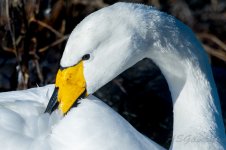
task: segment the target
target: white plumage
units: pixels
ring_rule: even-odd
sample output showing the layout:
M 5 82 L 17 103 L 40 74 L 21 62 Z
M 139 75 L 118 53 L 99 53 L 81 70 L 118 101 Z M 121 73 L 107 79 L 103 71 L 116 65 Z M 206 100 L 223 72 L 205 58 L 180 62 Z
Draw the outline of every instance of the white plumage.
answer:
M 54 87 L 53 85 L 43 87 L 35 88 L 29 90 L 1 93 L 0 95 L 1 99 L 0 103 L 0 145 L 6 150 L 51 150 L 72 150 L 76 149 L 83 150 L 92 150 L 96 149 L 101 150 L 124 150 L 128 149 L 132 150 L 143 149 L 163 150 L 164 149 L 154 142 L 145 137 L 138 132 L 125 120 L 104 103 L 93 96 L 90 96 L 86 99 L 82 100 L 78 107 L 76 109 L 72 109 L 63 119 L 59 112 L 52 113 L 51 116 L 43 113 L 45 109 Z
M 61 67 L 69 67 L 78 63 L 84 54 L 90 54 L 91 58 L 84 62 L 84 73 L 88 94 L 91 94 L 122 72 L 144 58 L 149 58 L 153 60 L 161 70 L 167 81 L 172 95 L 174 110 L 174 120 L 173 139 L 170 149 L 181 150 L 221 150 L 225 149 L 225 136 L 219 100 L 217 93 L 210 66 L 208 63 L 206 55 L 200 44 L 190 29 L 174 18 L 166 14 L 144 5 L 124 3 L 119 3 L 102 9 L 88 16 L 75 28 L 70 37 L 66 46 L 61 62 Z M 115 112 L 96 98 L 91 95 L 85 99 L 82 99 L 80 104 L 76 108 L 72 108 L 65 117 L 62 117 L 59 112 L 55 111 L 51 116 L 43 113 L 53 89 L 52 85 L 49 86 L 23 91 L 4 93 L 0 94 L 0 145 L 7 149 L 43 149 L 41 150 L 50 149 L 58 150 L 67 149 L 90 150 L 96 149 L 101 150 L 159 150 L 163 148 L 138 132 L 126 121 Z

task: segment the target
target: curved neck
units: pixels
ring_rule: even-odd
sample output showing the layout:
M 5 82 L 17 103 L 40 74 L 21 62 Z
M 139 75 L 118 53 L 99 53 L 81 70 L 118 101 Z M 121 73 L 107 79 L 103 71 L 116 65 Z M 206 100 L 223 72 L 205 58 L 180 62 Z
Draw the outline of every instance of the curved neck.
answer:
M 215 84 L 213 79 L 212 72 L 204 53 L 198 56 L 195 54 L 186 55 L 174 54 L 170 51 L 155 51 L 148 55 L 159 67 L 166 79 L 170 89 L 173 102 L 174 121 L 173 134 L 173 139 L 172 143 L 171 148 L 175 148 L 184 149 L 184 144 L 190 145 L 189 147 L 200 145 L 212 145 L 217 144 L 224 145 L 223 139 L 225 139 L 225 134 L 223 120 L 222 120 L 220 104 Z

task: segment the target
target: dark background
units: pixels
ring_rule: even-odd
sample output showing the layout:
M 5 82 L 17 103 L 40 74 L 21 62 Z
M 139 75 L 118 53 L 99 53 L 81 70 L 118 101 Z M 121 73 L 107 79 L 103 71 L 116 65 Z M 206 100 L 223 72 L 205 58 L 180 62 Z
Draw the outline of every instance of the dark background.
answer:
M 101 8 L 117 2 L 117 0 L 20 0 L 0 0 L 0 91 L 19 90 L 54 83 L 55 79 L 55 75 L 59 66 L 59 61 L 63 52 L 68 36 L 74 27 L 85 17 L 91 13 Z M 96 92 L 95 95 L 101 99 L 116 110 L 136 128 L 141 132 L 165 147 L 169 147 L 171 141 L 173 120 L 171 96 L 166 82 L 159 69 L 149 60 L 145 59 L 119 76 Z M 217 86 L 221 102 L 225 124 L 226 118 L 226 27 L 226 0 L 130 0 L 125 2 L 132 2 L 141 3 L 154 6 L 158 9 L 175 16 L 193 29 L 197 36 L 202 42 L 205 49 L 208 53 L 214 76 Z

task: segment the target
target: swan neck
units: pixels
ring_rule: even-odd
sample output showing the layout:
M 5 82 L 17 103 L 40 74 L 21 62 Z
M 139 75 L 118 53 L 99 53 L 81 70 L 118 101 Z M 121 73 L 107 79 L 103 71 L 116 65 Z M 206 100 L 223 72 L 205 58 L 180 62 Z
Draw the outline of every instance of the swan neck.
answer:
M 225 137 L 225 131 L 221 113 L 221 109 L 216 87 L 211 74 L 207 74 L 200 68 L 195 67 L 195 69 L 190 69 L 187 73 L 186 80 L 184 85 L 178 97 L 174 97 L 173 101 L 174 123 L 174 129 L 173 134 L 174 140 L 173 142 L 174 146 L 181 145 L 181 143 L 187 143 L 191 145 L 203 144 L 206 145 L 212 145 L 216 144 L 223 145 Z
M 162 57 L 165 59 L 158 60 L 154 58 L 162 58 L 160 57 L 152 57 L 152 59 L 159 67 L 166 79 L 171 93 L 172 98 L 174 119 L 173 128 L 173 139 L 171 147 L 178 148 L 178 145 L 189 144 L 194 145 L 201 141 L 205 143 L 206 145 L 219 143 L 223 145 L 225 137 L 225 131 L 222 117 L 221 113 L 221 109 L 219 99 L 216 88 L 213 78 L 211 69 L 208 63 L 207 59 L 197 59 L 197 57 L 190 58 L 188 57 L 185 59 L 176 55 L 174 55 L 172 59 L 171 55 L 164 54 Z

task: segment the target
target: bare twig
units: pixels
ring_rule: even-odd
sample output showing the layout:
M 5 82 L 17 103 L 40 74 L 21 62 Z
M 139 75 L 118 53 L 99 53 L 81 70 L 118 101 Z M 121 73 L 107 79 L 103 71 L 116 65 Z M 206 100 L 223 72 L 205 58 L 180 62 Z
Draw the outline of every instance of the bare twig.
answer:
M 123 86 L 120 80 L 115 79 L 114 78 L 113 83 L 115 83 L 123 93 L 128 94 L 126 90 Z
M 187 24 L 191 27 L 194 25 L 195 21 L 192 10 L 189 7 L 185 0 L 179 0 L 175 2 L 175 0 L 170 0 L 171 4 L 171 13 L 175 16 L 179 18 L 181 20 Z
M 6 8 L 6 14 L 8 19 L 9 17 L 9 20 L 7 24 L 7 26 L 9 30 L 12 42 L 14 51 L 14 53 L 17 57 L 17 49 L 15 37 L 15 30 L 13 25 L 11 24 L 9 12 L 9 5 L 7 0 L 6 1 L 6 5 L 7 3 Z
M 55 41 L 49 45 L 46 46 L 40 49 L 39 48 L 39 52 L 43 52 L 50 48 L 51 47 L 55 46 L 59 44 L 68 39 L 69 35 L 66 35 L 61 38 Z
M 24 37 L 20 35 L 16 40 L 16 45 L 17 45 L 21 42 Z
M 63 34 L 65 33 L 66 27 L 66 20 L 63 20 L 61 25 L 61 29 L 60 27 L 59 31 L 62 35 Z
M 27 72 L 25 72 L 23 68 L 20 68 L 20 66 L 17 66 L 18 74 L 18 83 L 17 88 L 18 90 L 27 89 L 28 85 L 29 75 Z
M 36 68 L 37 74 L 41 84 L 43 84 L 44 80 L 41 69 L 39 63 L 38 59 L 39 59 L 38 55 L 36 54 L 37 50 L 37 43 L 38 45 L 37 40 L 34 36 L 34 38 L 32 38 L 31 43 L 32 41 L 31 46 L 32 46 L 30 50 L 29 54 L 33 56 L 33 59 L 32 60 Z
M 5 51 L 13 53 L 16 55 L 16 50 L 12 48 L 7 48 L 9 47 L 2 46 L 2 49 Z
M 44 83 L 44 79 L 42 73 L 39 63 L 37 59 L 35 59 L 33 60 L 35 65 L 38 77 L 42 85 Z
M 21 2 L 22 6 L 21 6 L 23 22 L 23 26 L 24 28 L 25 34 L 23 42 L 23 52 L 20 54 L 18 54 L 18 60 L 19 64 L 17 68 L 18 72 L 18 82 L 17 89 L 26 89 L 28 88 L 29 72 L 28 64 L 29 58 L 29 53 L 30 43 L 31 33 L 32 33 L 29 28 L 28 17 L 32 16 L 34 15 L 30 14 L 27 17 L 26 8 L 26 4 L 25 0 L 22 0 Z M 20 55 L 22 56 L 19 56 Z
M 30 20 L 30 22 L 35 22 L 40 25 L 48 29 L 52 32 L 58 37 L 63 37 L 63 34 L 62 34 L 50 26 L 44 22 L 37 20 L 33 18 L 33 19 Z
M 86 6 L 90 6 L 89 5 L 95 8 L 100 8 L 108 6 L 106 3 L 105 4 L 103 0 L 92 0 L 94 1 L 86 0 L 73 0 L 72 3 L 75 4 L 81 3 L 82 4 Z
M 216 57 L 226 62 L 226 53 L 223 51 L 219 49 L 214 49 L 209 46 L 204 44 L 203 46 L 204 48 L 207 52 L 208 53 L 211 55 Z
M 220 39 L 213 35 L 209 33 L 200 33 L 198 34 L 197 34 L 199 38 L 204 39 L 208 39 L 215 43 L 216 44 L 220 47 L 222 48 L 222 51 L 223 49 L 226 53 L 226 44 L 221 41 Z

